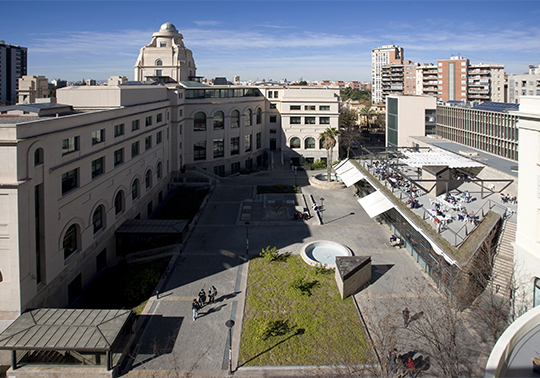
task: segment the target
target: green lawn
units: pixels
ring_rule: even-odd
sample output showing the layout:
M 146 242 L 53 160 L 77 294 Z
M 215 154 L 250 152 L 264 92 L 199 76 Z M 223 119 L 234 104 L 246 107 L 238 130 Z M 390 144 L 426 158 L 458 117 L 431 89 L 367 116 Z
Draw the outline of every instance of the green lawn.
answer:
M 352 299 L 342 300 L 336 285 L 333 270 L 324 272 L 308 265 L 298 256 L 290 256 L 279 261 L 270 262 L 261 257 L 250 260 L 247 294 L 239 356 L 239 366 L 294 366 L 353 365 L 369 363 L 374 360 L 371 349 Z M 278 335 L 264 339 L 264 331 L 272 331 Z M 268 321 L 276 321 L 274 329 L 267 326 Z M 291 283 L 296 283 L 296 290 L 291 287 Z

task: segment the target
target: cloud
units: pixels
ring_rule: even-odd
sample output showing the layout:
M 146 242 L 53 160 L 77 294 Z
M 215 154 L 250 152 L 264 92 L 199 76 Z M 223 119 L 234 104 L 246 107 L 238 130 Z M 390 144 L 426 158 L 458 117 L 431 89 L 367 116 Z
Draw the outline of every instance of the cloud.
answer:
M 217 26 L 221 24 L 221 22 L 219 21 L 213 21 L 209 20 L 207 21 L 194 21 L 195 24 L 199 26 Z

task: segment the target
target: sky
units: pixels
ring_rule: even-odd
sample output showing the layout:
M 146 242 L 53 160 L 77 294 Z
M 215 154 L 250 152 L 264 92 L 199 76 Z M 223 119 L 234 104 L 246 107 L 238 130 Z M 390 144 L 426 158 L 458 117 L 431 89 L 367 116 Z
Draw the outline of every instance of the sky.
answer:
M 394 44 L 404 48 L 404 58 L 418 63 L 431 63 L 457 55 L 467 58 L 473 63 L 504 64 L 507 74 L 521 74 L 528 71 L 528 66 L 540 64 L 540 1 L 363 1 L 359 0 L 339 1 L 257 1 L 63 1 L 0 1 L 0 41 L 28 48 L 28 74 L 72 81 L 87 79 L 105 80 L 112 75 L 121 75 L 133 80 L 133 68 L 141 47 L 150 43 L 152 35 L 165 22 L 172 22 L 182 35 L 185 46 L 193 52 L 198 74 L 207 78 L 240 76 L 241 80 L 318 80 L 371 81 L 371 50 L 384 45 Z

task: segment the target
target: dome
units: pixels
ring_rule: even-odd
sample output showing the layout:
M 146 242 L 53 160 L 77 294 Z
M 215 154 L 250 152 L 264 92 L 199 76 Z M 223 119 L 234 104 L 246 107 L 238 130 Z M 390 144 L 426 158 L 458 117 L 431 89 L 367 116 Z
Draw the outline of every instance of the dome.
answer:
M 166 31 L 173 32 L 177 32 L 177 30 L 173 24 L 169 22 L 162 24 L 160 28 L 160 31 Z

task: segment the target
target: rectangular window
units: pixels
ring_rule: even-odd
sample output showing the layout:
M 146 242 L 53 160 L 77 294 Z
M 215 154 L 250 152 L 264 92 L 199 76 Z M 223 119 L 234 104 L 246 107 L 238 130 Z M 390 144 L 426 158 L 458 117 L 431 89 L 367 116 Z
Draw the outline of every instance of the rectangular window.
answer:
M 270 123 L 276 123 L 277 117 L 276 115 L 271 115 L 270 118 Z
M 290 124 L 301 124 L 301 117 L 291 117 L 290 120 Z
M 239 137 L 232 137 L 231 140 L 231 155 L 235 155 L 239 154 Z
M 152 146 L 152 136 L 149 136 L 145 138 L 145 150 L 147 150 L 151 148 Z
M 156 144 L 160 144 L 162 141 L 162 131 L 159 131 L 156 135 Z
M 156 118 L 156 122 L 158 123 L 162 122 L 163 116 L 163 114 L 162 113 L 158 113 Z
M 316 106 L 314 105 L 305 105 L 304 110 L 307 110 L 312 111 L 316 110 Z
M 248 152 L 252 150 L 252 136 L 250 133 L 249 135 L 245 135 L 245 152 Z
M 277 107 L 275 103 L 271 103 L 270 105 L 270 109 L 276 109 Z
M 134 131 L 138 130 L 140 126 L 140 121 L 138 120 L 134 120 L 133 119 L 132 124 L 131 130 Z
M 274 91 L 274 98 L 278 98 L 278 91 Z
M 62 195 L 65 194 L 73 189 L 78 187 L 78 169 L 75 169 L 62 174 Z
M 268 98 L 273 98 L 273 91 L 269 91 L 268 94 Z
M 256 149 L 260 149 L 261 147 L 261 132 L 260 132 L 256 134 Z
M 75 151 L 79 150 L 79 138 L 77 135 L 76 137 L 72 137 L 65 139 L 63 139 L 62 144 L 62 155 L 65 155 Z
M 321 105 L 320 107 L 319 105 L 319 110 L 322 111 L 328 111 L 330 110 L 330 106 L 326 105 L 325 106 Z
M 301 110 L 301 106 L 299 105 L 290 105 L 290 110 Z
M 139 145 L 139 141 L 132 143 L 131 148 L 131 158 L 135 157 L 135 156 L 139 155 L 139 149 L 140 151 Z
M 104 158 L 102 157 L 92 161 L 91 165 L 91 169 L 92 179 L 104 173 Z
M 123 163 L 124 157 L 124 150 L 123 148 L 115 151 L 114 152 L 114 165 L 115 167 L 120 164 Z
M 316 122 L 315 117 L 305 117 L 305 124 L 315 124 Z
M 124 125 L 123 123 L 114 126 L 114 137 L 116 137 L 124 135 Z
M 105 139 L 105 129 L 100 129 L 102 130 L 97 130 L 92 132 L 92 145 L 98 144 L 104 141 Z
M 206 158 L 206 141 L 199 141 L 201 142 L 196 142 L 194 145 L 194 160 L 205 160 Z
M 213 141 L 213 157 L 216 158 L 220 158 L 224 156 L 224 140 L 222 139 L 217 139 Z
M 147 127 L 152 125 L 152 116 L 147 116 L 145 119 L 145 126 Z
M 330 117 L 319 117 L 319 124 L 330 124 Z

